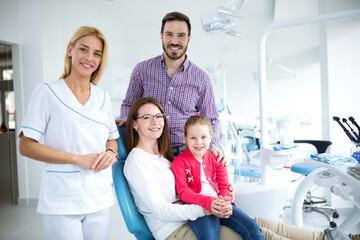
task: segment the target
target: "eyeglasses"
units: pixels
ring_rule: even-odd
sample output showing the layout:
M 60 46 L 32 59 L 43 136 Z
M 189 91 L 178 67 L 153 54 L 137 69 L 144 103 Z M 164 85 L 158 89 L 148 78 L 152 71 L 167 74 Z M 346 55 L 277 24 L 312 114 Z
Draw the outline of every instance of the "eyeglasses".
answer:
M 146 121 L 151 122 L 154 118 L 158 121 L 165 121 L 163 120 L 167 117 L 166 116 L 165 114 L 161 114 L 153 115 L 148 114 L 135 118 L 137 119 L 141 118 L 145 120 Z

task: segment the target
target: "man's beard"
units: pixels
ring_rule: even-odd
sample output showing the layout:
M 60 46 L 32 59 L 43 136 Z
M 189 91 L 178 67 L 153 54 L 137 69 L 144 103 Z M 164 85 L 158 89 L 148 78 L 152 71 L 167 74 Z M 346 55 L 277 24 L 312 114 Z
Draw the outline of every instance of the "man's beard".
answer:
M 174 54 L 167 52 L 171 50 L 167 49 L 169 48 L 165 48 L 164 43 L 162 45 L 164 53 L 168 56 L 167 57 L 173 60 L 175 60 L 179 59 L 183 57 L 187 50 L 187 44 L 186 46 L 182 52 L 178 55 L 178 53 L 174 53 Z M 168 45 L 170 46 L 179 47 L 179 45 Z

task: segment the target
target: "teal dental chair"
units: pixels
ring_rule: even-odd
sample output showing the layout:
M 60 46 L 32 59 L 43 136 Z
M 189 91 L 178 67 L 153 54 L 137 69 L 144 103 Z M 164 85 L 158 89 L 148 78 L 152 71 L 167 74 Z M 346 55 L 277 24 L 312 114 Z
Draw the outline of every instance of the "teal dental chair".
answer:
M 139 240 L 150 240 L 154 239 L 151 232 L 148 227 L 142 215 L 138 211 L 135 204 L 133 199 L 127 182 L 123 172 L 124 164 L 127 154 L 125 145 L 126 139 L 126 128 L 117 126 L 120 136 L 117 140 L 118 146 L 118 151 L 120 160 L 112 165 L 113 180 L 117 197 L 122 214 L 128 230 L 131 233 Z

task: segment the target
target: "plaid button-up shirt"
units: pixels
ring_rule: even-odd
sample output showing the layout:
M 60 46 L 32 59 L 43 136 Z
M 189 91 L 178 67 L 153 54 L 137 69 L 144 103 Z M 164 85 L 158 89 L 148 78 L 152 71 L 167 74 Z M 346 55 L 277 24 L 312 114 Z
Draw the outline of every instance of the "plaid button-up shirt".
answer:
M 212 124 L 214 134 L 211 146 L 212 149 L 216 149 L 219 144 L 219 124 L 217 108 L 216 108 L 212 82 L 207 74 L 198 67 L 189 61 L 187 57 L 181 69 L 175 72 L 172 78 L 170 78 L 167 67 L 165 65 L 163 55 L 141 62 L 136 65 L 131 75 L 129 86 L 127 90 L 126 96 L 121 106 L 120 119 L 126 119 L 132 104 L 137 98 L 144 97 L 152 97 L 158 100 L 163 107 L 166 115 L 168 116 L 169 130 L 169 135 L 172 147 L 185 144 L 183 133 L 183 128 L 186 121 L 189 117 L 198 113 L 209 118 Z

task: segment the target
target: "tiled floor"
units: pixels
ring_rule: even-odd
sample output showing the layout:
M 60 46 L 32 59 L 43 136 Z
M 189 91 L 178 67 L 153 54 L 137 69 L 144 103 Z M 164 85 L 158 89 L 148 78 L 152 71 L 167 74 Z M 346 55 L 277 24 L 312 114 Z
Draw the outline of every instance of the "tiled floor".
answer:
M 42 223 L 42 215 L 36 213 L 36 206 L 14 206 L 2 204 L 0 207 L 0 240 L 41 240 L 45 239 L 44 234 Z M 124 240 L 132 240 L 137 239 L 128 232 L 124 221 L 123 221 L 120 209 L 118 205 L 114 205 L 111 210 L 109 239 Z
M 44 234 L 42 224 L 42 216 L 36 213 L 36 206 L 12 206 L 9 204 L 2 202 L 0 205 L 0 240 L 44 240 Z M 128 232 L 124 222 L 118 205 L 114 205 L 111 210 L 110 228 L 109 239 L 112 240 L 132 240 L 136 238 Z M 328 227 L 328 223 L 324 217 L 316 213 L 304 214 L 304 228 L 322 230 Z M 338 209 L 340 216 L 336 223 L 341 223 L 344 219 L 347 216 L 351 213 L 351 209 Z M 284 214 L 286 223 L 290 223 L 290 211 L 288 208 Z M 360 233 L 360 226 L 359 224 L 353 232 Z

